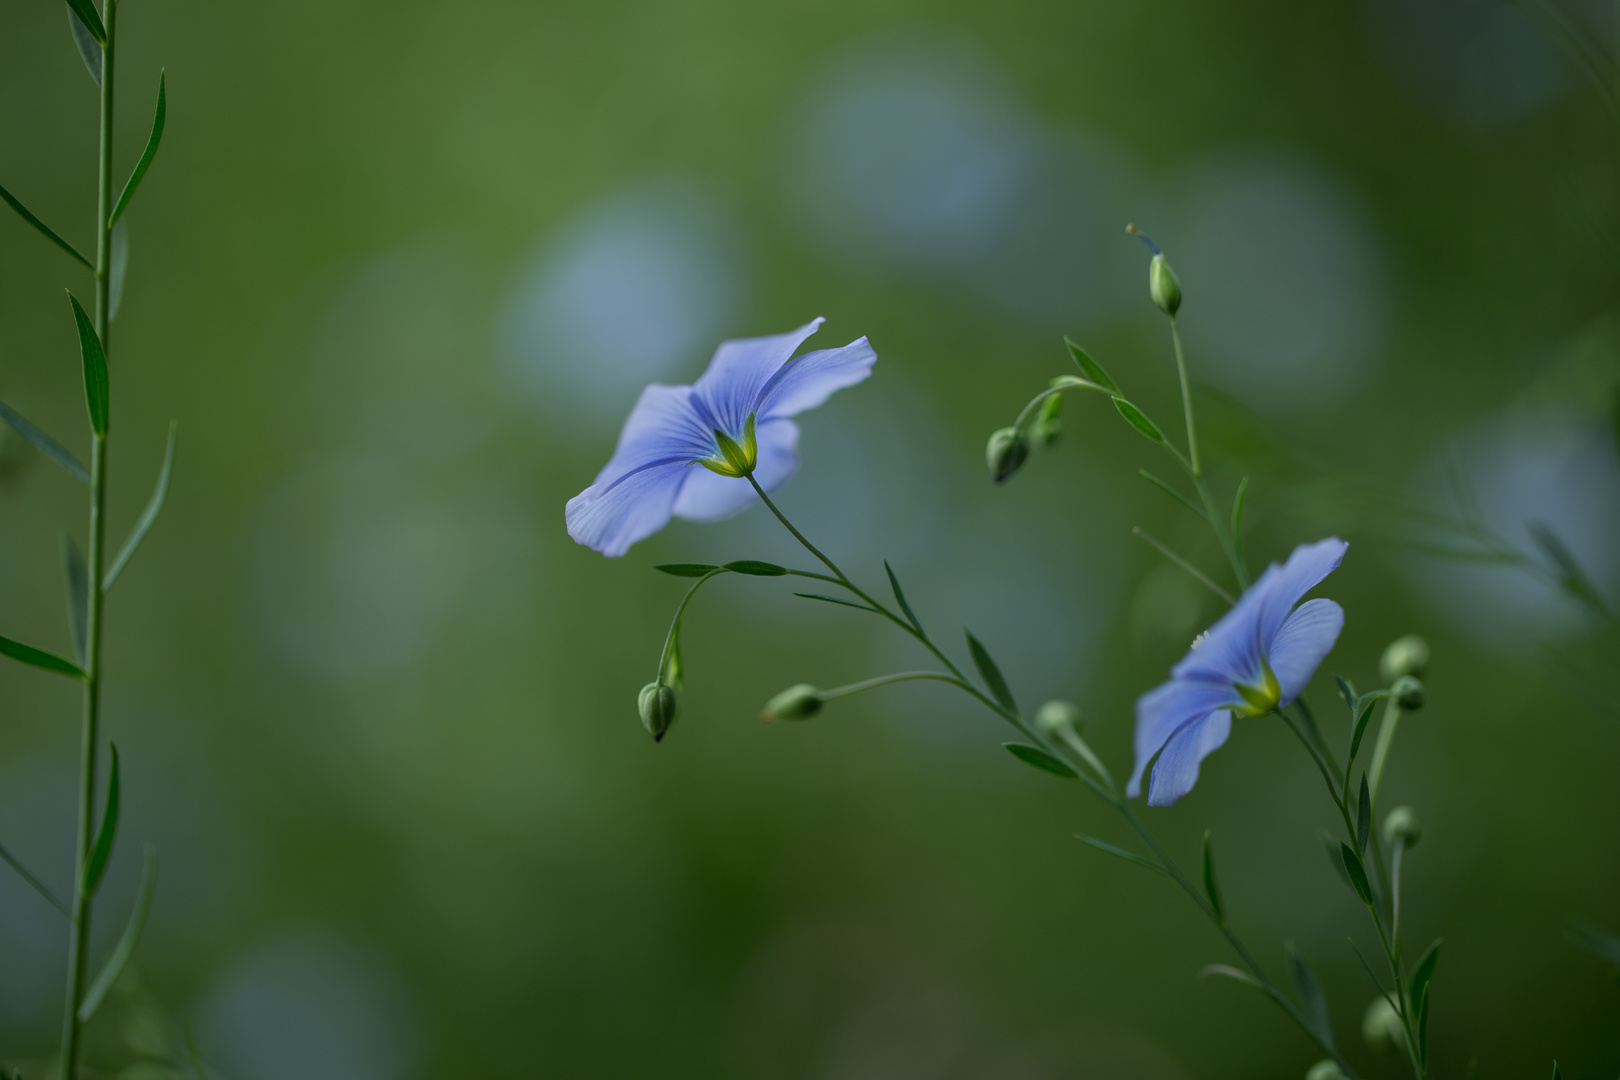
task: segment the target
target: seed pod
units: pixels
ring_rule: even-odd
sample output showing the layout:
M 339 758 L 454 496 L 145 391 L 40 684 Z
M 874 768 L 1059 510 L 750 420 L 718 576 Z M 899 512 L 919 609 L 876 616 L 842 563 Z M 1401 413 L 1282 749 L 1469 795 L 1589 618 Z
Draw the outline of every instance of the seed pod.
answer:
M 1391 689 L 1397 703 L 1402 710 L 1415 711 L 1422 708 L 1425 702 L 1425 688 L 1421 681 L 1410 675 L 1404 675 L 1396 680 Z
M 1385 841 L 1391 845 L 1400 844 L 1407 847 L 1415 846 L 1421 838 L 1421 826 L 1416 814 L 1410 806 L 1401 806 L 1394 809 L 1387 815 L 1382 827 L 1382 834 Z
M 987 443 L 986 458 L 991 477 L 998 484 L 1003 482 L 1021 467 L 1028 455 L 1028 442 L 1015 427 L 1005 427 L 994 432 Z
M 1182 299 L 1181 288 L 1177 277 L 1162 254 L 1155 254 L 1150 265 L 1150 291 L 1154 302 L 1164 314 L 1173 318 L 1179 309 Z
M 1065 729 L 1078 729 L 1081 717 L 1080 709 L 1071 702 L 1063 700 L 1051 700 L 1042 705 L 1035 714 L 1035 724 L 1040 731 L 1047 734 L 1054 734 Z
M 1369 1006 L 1364 1015 L 1362 1027 L 1363 1037 L 1369 1048 L 1381 1054 L 1396 1055 L 1404 1051 L 1405 1035 L 1399 1015 L 1386 998 L 1380 995 Z
M 797 684 L 775 695 L 766 705 L 760 716 L 766 721 L 783 720 L 795 721 L 807 719 L 815 715 L 821 710 L 823 703 L 820 691 L 815 687 L 808 684 Z
M 638 697 L 638 707 L 641 721 L 656 741 L 660 741 L 675 719 L 677 708 L 677 699 L 673 688 L 661 682 L 652 682 L 643 687 Z
M 1430 654 L 1429 647 L 1424 639 L 1416 635 L 1406 635 L 1390 643 L 1383 652 L 1380 662 L 1380 669 L 1384 678 L 1392 682 L 1404 675 L 1420 677 L 1425 673 Z
M 1031 440 L 1035 445 L 1043 448 L 1048 447 L 1057 441 L 1062 429 L 1061 412 L 1062 398 L 1060 393 L 1052 393 L 1045 399 L 1037 416 L 1031 427 Z
M 1345 1074 L 1337 1062 L 1330 1058 L 1316 1062 L 1307 1072 L 1304 1080 L 1346 1080 Z

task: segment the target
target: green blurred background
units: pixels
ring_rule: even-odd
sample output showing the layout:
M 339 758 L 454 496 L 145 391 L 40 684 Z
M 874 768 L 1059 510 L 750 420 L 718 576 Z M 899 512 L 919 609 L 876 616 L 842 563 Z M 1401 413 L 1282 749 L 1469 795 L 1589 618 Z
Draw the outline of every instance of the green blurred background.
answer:
M 1409 863 L 1407 930 L 1415 946 L 1445 934 L 1432 1023 L 1437 1074 L 1578 1077 L 1620 1072 L 1620 989 L 1567 935 L 1571 917 L 1620 928 L 1620 734 L 1613 638 L 1529 578 L 1421 557 L 1396 503 L 1445 509 L 1444 463 L 1464 459 L 1490 519 L 1516 537 L 1531 518 L 1554 523 L 1612 600 L 1620 590 L 1620 480 L 1609 408 L 1619 366 L 1616 127 L 1545 26 L 1488 0 L 914 3 L 184 3 L 130 0 L 119 19 L 120 172 L 145 138 L 159 66 L 168 69 L 169 132 L 129 220 L 131 273 L 114 337 L 113 535 L 146 500 L 172 416 L 181 441 L 168 509 L 109 604 L 107 731 L 124 756 L 126 825 L 98 917 L 102 940 L 122 923 L 148 837 L 163 863 L 138 979 L 239 1080 L 658 1075 L 822 1080 L 1299 1077 L 1318 1055 L 1273 1007 L 1238 985 L 1193 977 L 1225 947 L 1168 884 L 1075 843 L 1077 830 L 1124 841 L 1103 806 L 998 750 L 1007 733 L 939 688 L 894 688 L 841 704 L 807 725 L 760 725 L 759 704 L 790 682 L 834 685 L 918 662 L 892 633 L 766 580 L 717 581 L 686 621 L 687 689 L 673 734 L 654 746 L 634 714 L 682 586 L 649 563 L 750 557 L 805 562 L 757 510 L 722 525 L 677 524 L 613 562 L 569 542 L 561 506 L 593 478 L 644 381 L 690 381 L 720 338 L 778 332 L 825 314 L 820 348 L 868 334 L 881 357 L 873 380 L 804 419 L 803 467 L 780 501 L 801 526 L 870 585 L 890 557 L 937 637 L 968 621 L 1001 659 L 1023 704 L 1072 697 L 1109 764 L 1128 769 L 1131 707 L 1218 609 L 1129 533 L 1138 524 L 1219 567 L 1191 517 L 1132 474 L 1163 463 L 1097 400 L 1070 401 L 1063 441 L 1001 489 L 984 477 L 982 441 L 1067 363 L 1060 336 L 1080 339 L 1165 423 L 1178 409 L 1168 338 L 1146 295 L 1146 251 L 1122 231 L 1133 220 L 1165 246 L 1185 285 L 1184 327 L 1220 492 L 1248 473 L 1253 558 L 1335 531 L 1353 546 L 1329 589 L 1349 618 L 1329 667 L 1371 687 L 1384 643 L 1414 630 L 1434 643 L 1429 707 L 1404 727 L 1383 799 L 1417 806 L 1426 836 Z M 1146 815 L 1182 858 L 1213 828 L 1234 921 L 1276 973 L 1291 938 L 1323 977 L 1341 1042 L 1373 1078 L 1402 1073 L 1361 1046 L 1359 1020 L 1373 993 L 1344 939 L 1375 943 L 1315 840 L 1334 812 L 1286 731 L 1242 722 L 1188 800 Z M 0 182 L 81 242 L 94 199 L 95 99 L 58 2 L 0 0 Z M 0 670 L 0 838 L 62 888 L 68 879 L 78 698 L 68 682 L 10 665 Z M 85 274 L 7 213 L 0 216 L 0 396 L 63 439 L 84 427 L 66 286 L 88 291 Z M 80 488 L 8 432 L 0 442 L 0 622 L 7 634 L 66 651 L 57 537 L 83 531 Z M 0 1060 L 48 1057 L 57 1031 L 64 928 L 48 905 L 0 875 Z M 1570 0 L 1561 11 L 1615 42 L 1614 6 Z M 1324 671 L 1314 697 L 1341 738 Z

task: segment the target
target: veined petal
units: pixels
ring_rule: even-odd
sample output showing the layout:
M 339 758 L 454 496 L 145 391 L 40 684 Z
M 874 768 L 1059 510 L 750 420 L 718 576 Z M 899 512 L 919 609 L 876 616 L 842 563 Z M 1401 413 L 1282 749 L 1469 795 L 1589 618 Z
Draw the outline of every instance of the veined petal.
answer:
M 1278 571 L 1263 600 L 1259 631 L 1262 647 L 1269 649 L 1288 616 L 1300 599 L 1340 565 L 1349 544 L 1336 537 L 1330 537 L 1317 542 L 1296 547 Z
M 823 404 L 835 391 L 856 385 L 868 378 L 877 358 L 866 338 L 862 337 L 841 348 L 815 351 L 791 359 L 774 373 L 762 391 L 757 407 L 761 419 L 792 416 Z
M 592 484 L 592 488 L 605 488 L 619 478 L 654 463 L 677 459 L 687 461 L 717 452 L 712 429 L 705 425 L 693 407 L 691 387 L 651 384 L 644 389 L 623 426 L 614 453 Z
M 1301 605 L 1288 616 L 1271 644 L 1269 662 L 1281 688 L 1280 705 L 1285 706 L 1295 700 L 1306 687 L 1317 669 L 1335 644 L 1344 624 L 1344 614 L 1340 605 L 1330 599 L 1316 598 Z
M 1190 678 L 1253 684 L 1262 678 L 1261 660 L 1263 655 L 1259 630 L 1265 597 L 1269 594 L 1278 567 L 1272 566 L 1241 596 L 1236 604 L 1200 637 L 1182 660 L 1171 669 L 1175 678 Z
M 703 521 L 715 520 L 730 516 L 757 502 L 758 497 L 746 478 L 722 476 L 707 469 L 694 466 L 674 506 L 675 515 L 687 519 Z M 753 476 L 767 492 L 773 491 L 788 480 L 797 469 L 798 425 L 791 420 L 777 419 L 756 424 L 758 457 Z
M 566 503 L 565 515 L 569 535 L 577 542 L 610 557 L 622 556 L 635 543 L 660 530 L 668 521 L 683 485 L 694 472 L 683 459 L 649 465 L 619 477 L 607 485 L 594 485 Z
M 726 341 L 719 346 L 708 368 L 692 387 L 695 408 L 704 422 L 735 437 L 739 434 L 748 414 L 756 411 L 761 393 L 770 380 L 803 342 L 820 327 L 824 319 L 819 317 L 789 333 L 764 337 Z
M 1218 709 L 1240 703 L 1240 698 L 1231 685 L 1206 680 L 1176 678 L 1141 696 L 1136 703 L 1136 724 L 1134 737 L 1135 765 L 1126 789 L 1127 795 L 1134 798 L 1140 794 L 1141 779 L 1150 760 L 1165 747 L 1178 730 L 1192 722 L 1202 720 Z
M 1227 741 L 1231 728 L 1231 712 L 1221 709 L 1180 728 L 1167 743 L 1154 766 L 1147 805 L 1158 807 L 1170 806 L 1191 790 L 1198 778 L 1201 761 Z

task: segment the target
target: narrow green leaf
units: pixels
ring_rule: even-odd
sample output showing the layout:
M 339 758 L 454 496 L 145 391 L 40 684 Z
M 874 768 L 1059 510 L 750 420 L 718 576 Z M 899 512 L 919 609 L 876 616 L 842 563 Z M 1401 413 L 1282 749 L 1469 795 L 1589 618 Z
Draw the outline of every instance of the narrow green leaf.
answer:
M 0 654 L 28 664 L 61 674 L 82 678 L 85 674 L 81 667 L 63 658 L 5 637 L 0 636 Z
M 681 563 L 679 564 L 667 564 L 653 565 L 653 569 L 672 576 L 692 578 L 701 577 L 715 570 L 722 569 L 718 566 L 710 564 Z
M 1537 545 L 1555 568 L 1561 587 L 1572 596 L 1596 611 L 1606 612 L 1607 608 L 1602 595 L 1563 540 L 1547 525 L 1538 521 L 1528 522 L 1528 529 Z
M 166 99 L 165 90 L 166 72 L 160 71 L 160 81 L 152 128 L 145 148 L 126 184 L 110 216 L 109 225 L 116 223 L 135 193 L 157 153 L 165 125 L 166 113 Z
M 78 1011 L 79 1023 L 84 1024 L 91 1020 L 128 965 L 144 929 L 155 887 L 157 864 L 155 852 L 151 845 L 147 845 L 142 876 L 134 907 L 117 944 L 81 1001 Z
M 1558 1063 L 1555 1059 L 1553 1063 L 1553 1071 L 1551 1080 L 1562 1080 Z
M 1428 1061 L 1428 1031 L 1429 1007 L 1430 997 L 1426 986 L 1417 1007 L 1417 1028 L 1418 1058 L 1421 1069 L 1426 1073 Z
M 66 0 L 67 5 L 98 45 L 104 45 L 106 41 L 106 33 L 100 17 L 95 8 L 93 0 Z
M 111 855 L 116 836 L 120 809 L 119 760 L 116 745 L 109 743 L 111 755 L 107 796 L 100 828 L 96 840 L 85 865 L 84 878 L 84 895 L 89 896 L 95 895 Z
M 1347 887 L 1354 888 L 1339 851 L 1339 841 L 1329 833 L 1324 830 L 1318 832 L 1318 838 L 1328 859 L 1336 874 Z
M 741 560 L 725 564 L 723 568 L 733 572 L 751 576 L 762 576 L 766 577 L 783 576 L 789 573 L 786 569 L 775 564 L 754 560 Z
M 1421 1000 L 1427 992 L 1437 965 L 1443 939 L 1436 939 L 1421 956 L 1413 971 L 1410 988 L 1411 1000 Z
M 1357 715 L 1358 707 L 1358 698 L 1352 684 L 1345 678 L 1335 673 L 1334 679 L 1341 696 L 1346 703 L 1353 718 Z
M 980 641 L 968 630 L 964 629 L 969 649 L 976 668 L 987 688 L 998 703 L 1010 713 L 1017 715 L 1019 710 L 1002 673 Z
M 890 564 L 885 559 L 884 564 L 897 604 L 912 626 L 919 633 L 923 633 L 920 622 L 910 606 Z
M 121 220 L 114 227 L 111 235 L 109 297 L 108 321 L 115 320 L 120 309 L 127 274 L 129 253 L 128 247 L 127 222 Z
M 1350 745 L 1349 759 L 1353 762 L 1358 752 L 1371 716 L 1376 707 L 1378 699 L 1374 698 L 1364 705 L 1354 728 Z
M 1299 993 L 1303 1010 L 1318 1038 L 1328 1047 L 1332 1047 L 1332 1025 L 1325 998 L 1319 983 L 1309 966 L 1299 955 L 1291 941 L 1285 943 L 1285 951 L 1292 976 Z
M 1078 779 L 1078 773 L 1064 762 L 1042 749 L 1031 745 L 1009 742 L 1001 745 L 1019 760 L 1036 768 L 1066 779 Z
M 1371 799 L 1367 776 L 1364 770 L 1362 777 L 1358 799 L 1356 829 L 1357 848 L 1358 854 L 1365 855 L 1370 831 L 1371 813 Z
M 1268 992 L 1263 984 L 1247 973 L 1228 965 L 1220 964 L 1212 964 L 1204 967 L 1197 973 L 1200 979 L 1215 976 L 1219 976 L 1232 979 L 1258 989 L 1264 993 Z
M 72 453 L 50 436 L 4 403 L 0 401 L 0 417 L 28 442 L 79 480 L 87 483 L 89 479 L 88 472 Z
M 1360 899 L 1370 907 L 1372 903 L 1371 891 L 1362 861 L 1353 849 L 1348 844 L 1341 842 L 1340 847 L 1342 861 L 1352 887 Z
M 61 536 L 67 592 L 69 623 L 77 660 L 82 668 L 86 661 L 87 637 L 88 593 L 87 571 L 84 559 L 72 538 L 65 533 Z
M 10 866 L 45 899 L 55 907 L 64 915 L 71 918 L 72 913 L 69 907 L 63 902 L 35 875 L 2 845 L 0 845 L 0 858 Z
M 862 611 L 875 613 L 874 609 L 860 603 L 819 594 L 797 593 L 792 594 L 799 597 L 853 608 Z
M 32 213 L 1 185 L 0 188 L 0 198 L 10 205 L 16 212 L 64 251 L 72 256 L 86 267 L 94 271 L 95 264 Z
M 1182 504 L 1202 520 L 1208 522 L 1209 518 L 1205 511 L 1194 503 L 1171 485 L 1145 469 L 1138 469 L 1140 475 Z
M 176 442 L 176 424 L 171 421 L 164 461 L 154 491 L 140 517 L 103 579 L 103 591 L 110 589 L 125 567 L 134 556 L 163 507 L 170 481 Z
M 1226 926 L 1226 914 L 1213 863 L 1211 831 L 1205 830 L 1203 842 L 1203 874 L 1205 891 L 1217 921 L 1222 926 Z
M 1145 436 L 1153 441 L 1161 444 L 1165 442 L 1164 436 L 1152 421 L 1135 406 L 1124 398 L 1115 396 L 1112 400 L 1120 414 L 1134 427 Z
M 1094 848 L 1124 860 L 1168 876 L 1168 872 L 1163 867 L 1149 859 L 1106 842 L 1094 837 L 1083 834 L 1075 834 L 1075 838 Z
M 1065 336 L 1065 342 L 1074 360 L 1089 380 L 1099 385 L 1115 396 L 1120 393 L 1119 388 L 1106 371 L 1087 351 Z
M 70 30 L 77 49 L 88 71 L 98 87 L 101 81 L 102 51 L 100 44 L 69 5 L 68 10 Z
M 1246 491 L 1248 486 L 1249 478 L 1245 475 L 1241 480 L 1234 497 L 1233 507 L 1231 517 L 1231 532 L 1234 540 L 1241 545 L 1242 539 L 1242 524 Z
M 87 407 L 93 432 L 104 437 L 108 430 L 109 412 L 109 386 L 105 354 L 99 337 L 90 319 L 75 297 L 69 292 L 70 299 L 80 339 Z

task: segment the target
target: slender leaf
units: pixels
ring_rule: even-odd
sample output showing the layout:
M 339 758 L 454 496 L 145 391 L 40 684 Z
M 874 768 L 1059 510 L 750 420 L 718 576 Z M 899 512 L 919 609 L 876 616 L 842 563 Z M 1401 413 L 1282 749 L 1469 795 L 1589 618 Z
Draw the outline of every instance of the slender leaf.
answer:
M 95 264 L 32 213 L 5 188 L 0 185 L 0 198 L 10 205 L 16 212 L 64 251 L 72 256 L 86 267 L 94 271 Z
M 1008 742 L 1001 745 L 1019 760 L 1036 768 L 1066 779 L 1078 779 L 1078 773 L 1067 764 L 1041 748 L 1025 744 Z
M 1299 993 L 1303 1010 L 1318 1038 L 1327 1046 L 1332 1047 L 1332 1026 L 1324 994 L 1318 981 L 1309 966 L 1299 955 L 1291 941 L 1285 944 L 1285 951 L 1292 976 Z
M 116 223 L 135 193 L 157 153 L 164 129 L 166 117 L 166 97 L 165 90 L 166 72 L 160 72 L 160 80 L 153 122 L 147 145 L 130 176 L 109 218 L 109 225 Z
M 1364 770 L 1362 777 L 1357 806 L 1356 835 L 1358 854 L 1365 855 L 1370 831 L 1371 813 L 1371 799 L 1367 776 Z
M 710 564 L 682 563 L 680 564 L 666 564 L 654 565 L 652 569 L 674 576 L 692 578 L 701 577 L 715 570 L 722 569 L 718 566 Z
M 106 41 L 106 33 L 100 17 L 95 8 L 93 0 L 66 0 L 68 6 L 96 42 L 100 45 L 104 45 Z
M 783 567 L 765 562 L 753 560 L 741 560 L 725 564 L 723 568 L 733 572 L 751 576 L 761 576 L 770 577 L 787 575 L 788 571 Z
M 1543 523 L 1533 521 L 1527 524 L 1532 537 L 1545 556 L 1553 563 L 1558 575 L 1560 586 L 1573 597 L 1581 601 L 1594 610 L 1604 612 L 1607 608 L 1602 595 L 1563 540 L 1549 527 Z
M 101 82 L 102 56 L 101 45 L 69 5 L 68 10 L 70 30 L 77 49 L 89 73 L 98 86 Z
M 1328 859 L 1336 874 L 1347 887 L 1354 888 L 1347 872 L 1339 850 L 1339 841 L 1325 830 L 1318 833 L 1319 840 Z
M 1205 511 L 1194 503 L 1171 485 L 1145 469 L 1139 469 L 1139 474 L 1186 507 L 1202 520 L 1208 522 L 1209 518 Z
M 1562 1080 L 1560 1069 L 1556 1059 L 1553 1063 L 1553 1068 L 1551 1080 Z
M 1348 844 L 1341 842 L 1340 847 L 1342 861 L 1352 887 L 1361 900 L 1370 907 L 1372 903 L 1371 891 L 1362 861 L 1353 849 Z
M 1352 733 L 1349 754 L 1349 760 L 1353 762 L 1358 752 L 1371 716 L 1376 708 L 1378 699 L 1374 698 L 1364 705 Z
M 8 638 L 0 636 L 0 655 L 8 656 L 15 660 L 61 674 L 82 678 L 86 674 L 80 666 L 58 656 Z
M 0 417 L 36 449 L 50 458 L 82 482 L 89 482 L 88 472 L 72 453 L 50 436 L 4 403 L 0 401 Z
M 81 666 L 86 662 L 87 639 L 88 591 L 87 571 L 84 560 L 72 538 L 65 533 L 62 537 L 62 544 L 67 591 L 69 623 L 75 649 L 75 654 Z
M 1115 396 L 1112 400 L 1120 414 L 1134 427 L 1145 436 L 1153 441 L 1161 444 L 1165 442 L 1164 436 L 1152 421 L 1135 406 L 1124 398 Z
M 1231 520 L 1231 533 L 1234 540 L 1241 545 L 1242 539 L 1242 524 L 1245 501 L 1249 478 L 1244 475 L 1239 484 L 1234 499 Z
M 1426 1073 L 1428 1061 L 1428 1026 L 1430 997 L 1426 986 L 1417 1006 L 1417 1028 L 1418 1058 L 1421 1069 Z
M 1212 964 L 1204 967 L 1197 973 L 1200 979 L 1212 976 L 1219 976 L 1231 979 L 1253 987 L 1261 991 L 1266 992 L 1264 985 L 1247 973 L 1228 965 L 1220 964 Z
M 1341 696 L 1348 706 L 1352 717 L 1357 716 L 1358 698 L 1352 684 L 1345 678 L 1335 673 L 1334 679 Z
M 176 424 L 171 422 L 164 460 L 154 491 L 136 524 L 103 579 L 103 591 L 110 589 L 125 567 L 134 556 L 162 509 L 170 482 L 176 442 Z
M 894 572 L 886 559 L 884 564 L 897 604 L 912 626 L 919 634 L 923 633 L 922 627 L 919 620 L 910 606 Z
M 978 672 L 993 697 L 1007 712 L 1017 715 L 1018 709 L 1012 694 L 999 668 L 981 642 L 969 630 L 964 629 L 971 656 Z
M 44 882 L 30 871 L 2 845 L 0 845 L 0 858 L 10 866 L 45 899 L 60 911 L 64 916 L 73 917 L 70 908 L 53 893 Z
M 129 255 L 127 222 L 120 220 L 114 227 L 111 235 L 109 296 L 108 321 L 115 319 L 120 309 L 127 272 Z
M 1205 830 L 1203 842 L 1203 874 L 1205 891 L 1217 921 L 1223 927 L 1226 923 L 1226 915 L 1221 892 L 1219 888 L 1213 861 L 1211 831 Z
M 1094 848 L 1124 860 L 1168 876 L 1168 872 L 1163 867 L 1149 859 L 1091 836 L 1083 834 L 1075 834 L 1075 838 Z
M 108 429 L 109 411 L 109 386 L 105 354 L 99 337 L 91 321 L 71 291 L 69 295 L 79 335 L 84 373 L 87 408 L 93 432 L 104 437 Z
M 1411 1000 L 1420 1000 L 1426 995 L 1437 964 L 1443 939 L 1437 939 L 1422 955 L 1413 970 L 1410 989 Z
M 876 613 L 874 609 L 860 603 L 819 594 L 797 593 L 792 594 L 800 597 L 853 608 L 863 611 Z
M 86 896 L 95 895 L 111 855 L 116 836 L 120 810 L 119 760 L 116 745 L 110 743 L 111 755 L 107 796 L 101 825 L 96 840 L 85 865 L 84 880 L 84 892 Z
M 1065 336 L 1065 342 L 1073 358 L 1088 379 L 1115 395 L 1120 393 L 1119 388 L 1106 371 L 1087 351 Z
M 128 965 L 138 943 L 146 922 L 155 886 L 157 867 L 156 853 L 151 845 L 147 845 L 142 876 L 134 907 L 117 944 L 81 1001 L 78 1011 L 78 1018 L 81 1024 L 91 1020 Z

